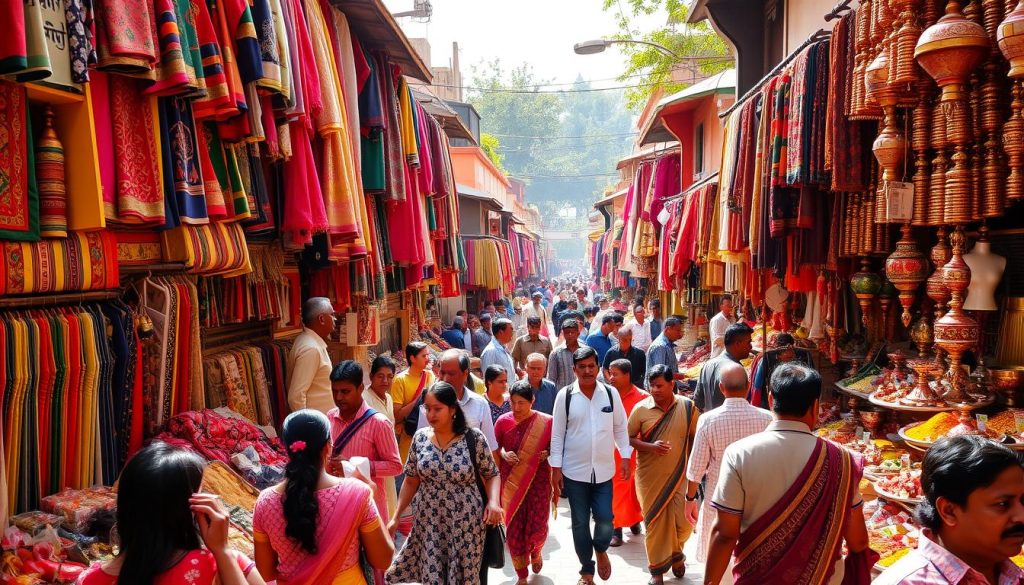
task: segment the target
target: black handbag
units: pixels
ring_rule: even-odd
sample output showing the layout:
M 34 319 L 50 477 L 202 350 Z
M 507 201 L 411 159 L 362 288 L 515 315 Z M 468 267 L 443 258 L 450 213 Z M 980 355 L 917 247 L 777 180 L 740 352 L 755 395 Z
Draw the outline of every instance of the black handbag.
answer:
M 502 569 L 505 565 L 505 533 L 503 525 L 499 524 L 495 526 L 487 525 L 483 550 L 483 565 L 495 569 Z M 488 501 L 488 496 L 484 484 L 481 479 L 479 466 L 476 458 L 477 430 L 469 428 L 466 434 L 467 443 L 469 447 L 477 485 L 482 497 L 482 501 L 485 507 Z

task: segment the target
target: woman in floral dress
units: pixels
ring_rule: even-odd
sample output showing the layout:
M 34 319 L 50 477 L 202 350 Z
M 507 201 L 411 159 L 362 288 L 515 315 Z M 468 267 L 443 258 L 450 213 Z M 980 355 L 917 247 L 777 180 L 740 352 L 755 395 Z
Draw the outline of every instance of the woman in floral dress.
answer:
M 424 406 L 429 427 L 418 430 L 413 437 L 405 470 L 406 478 L 400 494 L 398 506 L 388 527 L 393 534 L 402 514 L 415 500 L 417 509 L 411 533 L 385 577 L 387 583 L 421 583 L 425 585 L 478 585 L 481 581 L 485 524 L 499 524 L 503 517 L 498 471 L 481 432 L 467 427 L 465 416 L 458 404 L 455 390 L 449 383 L 437 382 L 428 389 L 424 399 Z M 478 487 L 476 469 L 485 485 L 488 499 L 485 503 Z

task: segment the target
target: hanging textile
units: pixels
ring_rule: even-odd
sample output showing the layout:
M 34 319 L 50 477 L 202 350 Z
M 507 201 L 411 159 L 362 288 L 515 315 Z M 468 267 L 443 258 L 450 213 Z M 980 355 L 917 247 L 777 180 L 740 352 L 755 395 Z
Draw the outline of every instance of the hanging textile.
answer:
M 182 262 L 191 273 L 210 275 L 237 276 L 248 274 L 252 269 L 243 228 L 235 223 L 217 222 L 209 225 L 193 226 L 182 226 L 162 233 L 165 262 Z
M 24 87 L 16 83 L 0 80 L 0 238 L 7 240 L 38 240 L 40 236 L 39 217 L 39 195 L 35 175 L 34 143 L 29 114 L 27 93 Z
M 35 242 L 0 241 L 5 261 L 0 267 L 0 295 L 43 293 L 112 289 L 119 286 L 116 239 L 110 232 L 69 232 L 68 238 L 43 240 Z

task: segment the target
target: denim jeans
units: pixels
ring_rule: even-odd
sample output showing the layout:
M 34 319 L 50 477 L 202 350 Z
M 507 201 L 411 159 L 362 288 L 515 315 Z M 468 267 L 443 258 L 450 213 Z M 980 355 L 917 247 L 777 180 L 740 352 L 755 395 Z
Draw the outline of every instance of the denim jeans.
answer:
M 567 497 L 570 507 L 573 539 L 575 551 L 581 564 L 580 575 L 595 575 L 594 551 L 606 552 L 613 534 L 612 491 L 612 481 L 597 483 L 580 482 L 564 477 L 564 487 L 563 492 Z M 595 524 L 592 536 L 590 524 L 591 516 Z

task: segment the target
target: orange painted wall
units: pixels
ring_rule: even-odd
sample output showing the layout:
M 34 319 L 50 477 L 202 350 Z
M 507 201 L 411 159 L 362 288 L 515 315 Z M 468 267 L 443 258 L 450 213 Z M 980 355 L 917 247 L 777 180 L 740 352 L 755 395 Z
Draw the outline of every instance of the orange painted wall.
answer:
M 681 190 L 685 190 L 696 181 L 718 171 L 721 163 L 724 134 L 724 122 L 718 118 L 718 113 L 729 107 L 734 101 L 734 95 L 710 95 L 685 105 L 689 109 L 663 115 L 665 125 L 677 138 L 681 145 L 681 159 L 682 181 Z M 702 122 L 704 126 L 703 147 L 703 177 L 695 176 L 696 163 L 695 158 L 697 151 L 694 146 L 696 128 Z
M 512 208 L 511 202 L 512 196 L 510 192 L 511 185 L 501 172 L 493 165 L 480 148 L 474 147 L 450 147 L 454 173 L 457 183 L 485 192 L 499 201 L 507 210 Z

